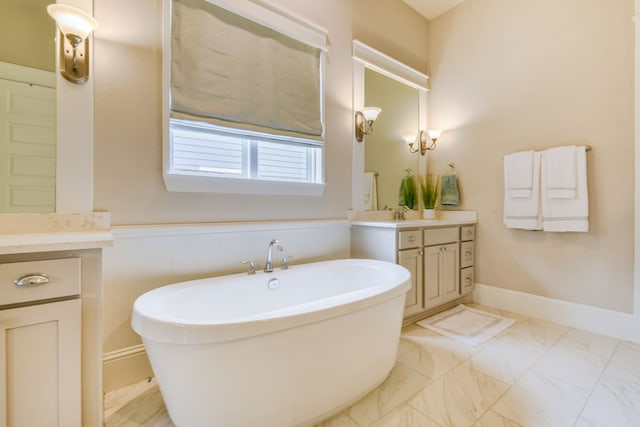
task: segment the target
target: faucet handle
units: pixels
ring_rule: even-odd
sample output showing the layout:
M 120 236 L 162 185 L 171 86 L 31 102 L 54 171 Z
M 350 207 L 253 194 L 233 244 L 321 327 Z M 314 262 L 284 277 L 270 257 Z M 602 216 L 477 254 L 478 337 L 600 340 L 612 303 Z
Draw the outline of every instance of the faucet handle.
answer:
M 249 275 L 253 275 L 256 274 L 255 266 L 254 261 L 250 260 L 251 261 L 247 260 L 241 262 L 243 263 L 241 264 L 249 264 L 249 269 L 248 273 Z
M 286 270 L 289 268 L 288 261 L 289 260 L 295 257 L 292 256 L 284 256 L 282 262 L 281 270 Z

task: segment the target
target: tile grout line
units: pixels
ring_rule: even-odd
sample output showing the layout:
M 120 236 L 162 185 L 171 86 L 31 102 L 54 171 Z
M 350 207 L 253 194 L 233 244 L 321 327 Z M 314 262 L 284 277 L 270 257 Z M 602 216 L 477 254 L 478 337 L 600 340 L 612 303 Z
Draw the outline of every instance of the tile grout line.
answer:
M 537 357 L 528 368 L 514 380 L 512 384 L 508 384 L 503 381 L 488 374 L 478 371 L 482 374 L 496 381 L 498 381 L 508 385 L 508 388 L 495 400 L 491 406 L 482 413 L 475 421 L 476 423 L 485 415 L 494 408 L 497 403 L 515 386 L 522 377 L 532 369 L 539 360 L 565 336 L 574 328 L 568 328 L 565 332 L 558 337 L 551 345 L 542 352 L 538 358 Z M 493 411 L 495 413 L 501 417 L 506 419 L 520 426 L 521 424 L 498 412 Z M 530 320 L 532 317 L 527 317 L 521 322 L 517 322 L 513 326 L 524 323 Z M 470 367 L 471 371 L 476 369 Z M 499 337 L 494 337 L 495 339 Z
M 575 426 L 581 418 L 584 411 L 587 405 L 591 399 L 595 390 L 600 383 L 603 376 L 609 366 L 610 363 L 616 353 L 622 344 L 622 340 L 617 340 L 617 344 L 616 344 L 615 348 L 611 354 L 596 381 L 582 407 L 573 425 Z

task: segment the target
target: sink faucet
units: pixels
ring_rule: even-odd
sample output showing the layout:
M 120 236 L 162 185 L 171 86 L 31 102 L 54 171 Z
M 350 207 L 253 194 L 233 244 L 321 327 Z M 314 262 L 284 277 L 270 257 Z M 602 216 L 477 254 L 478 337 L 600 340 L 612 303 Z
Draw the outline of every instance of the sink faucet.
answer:
M 405 214 L 408 209 L 406 206 L 402 205 L 403 206 L 399 206 L 395 211 L 394 209 L 394 220 L 399 221 L 404 221 L 405 219 Z
M 274 245 L 280 251 L 284 250 L 277 239 L 272 239 L 268 245 L 268 249 L 266 263 L 264 268 L 264 272 L 269 273 L 273 272 L 272 252 Z

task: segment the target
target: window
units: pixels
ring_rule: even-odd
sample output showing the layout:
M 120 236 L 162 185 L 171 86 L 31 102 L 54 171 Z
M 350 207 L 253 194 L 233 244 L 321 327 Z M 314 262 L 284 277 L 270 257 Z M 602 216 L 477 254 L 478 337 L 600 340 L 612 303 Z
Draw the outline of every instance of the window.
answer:
M 173 157 L 172 162 L 174 170 L 223 177 L 298 182 L 320 182 L 321 178 L 322 152 L 320 143 L 292 138 L 277 137 L 256 133 L 253 137 L 245 132 L 236 133 L 230 130 L 206 124 L 172 119 L 170 125 Z
M 290 17 L 249 0 L 235 0 L 232 11 L 216 5 L 216 0 L 167 0 L 171 7 L 171 20 L 165 19 L 165 26 L 170 27 L 169 40 L 165 39 L 165 48 L 171 46 L 170 62 L 165 58 L 165 82 L 170 93 L 165 102 L 166 114 L 165 133 L 164 175 L 168 190 L 257 194 L 321 195 L 324 189 L 323 178 L 324 125 L 323 120 L 323 70 L 326 33 L 299 19 Z

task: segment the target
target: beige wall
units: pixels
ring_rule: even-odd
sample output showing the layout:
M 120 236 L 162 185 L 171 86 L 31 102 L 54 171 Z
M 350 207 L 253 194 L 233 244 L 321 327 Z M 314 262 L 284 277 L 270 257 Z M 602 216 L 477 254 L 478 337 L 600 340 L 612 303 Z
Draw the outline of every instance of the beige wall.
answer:
M 629 0 L 538 0 L 468 0 L 458 7 L 432 21 L 429 35 L 431 88 L 429 99 L 431 126 L 446 129 L 430 162 L 431 168 L 442 171 L 450 160 L 456 163 L 462 188 L 463 208 L 477 210 L 479 215 L 476 282 L 619 311 L 633 311 L 633 176 L 634 170 L 633 85 L 634 53 L 633 2 Z M 506 229 L 502 223 L 503 189 L 503 155 L 513 152 L 568 144 L 589 144 L 593 149 L 588 155 L 588 179 L 590 194 L 590 233 L 544 233 Z
M 329 30 L 326 78 L 326 189 L 324 197 L 307 198 L 262 196 L 167 193 L 162 180 L 161 89 L 161 19 L 162 4 L 161 0 L 95 0 L 95 15 L 100 24 L 95 36 L 95 90 L 95 209 L 111 211 L 113 224 L 133 224 L 235 220 L 330 218 L 345 217 L 347 209 L 351 207 L 351 159 L 353 132 L 351 39 L 357 38 L 421 71 L 426 71 L 428 22 L 403 3 L 396 0 L 379 0 L 375 2 L 334 0 L 315 2 L 295 0 L 279 0 L 274 3 Z

